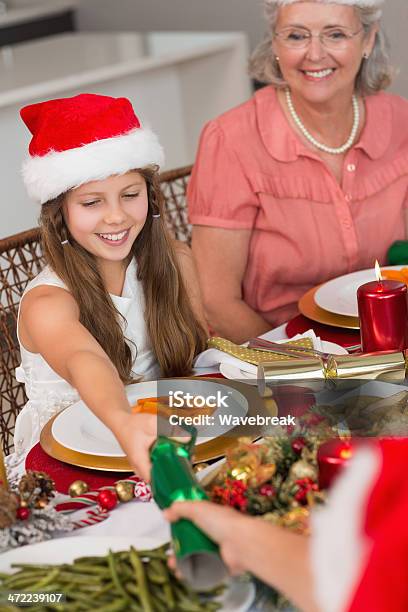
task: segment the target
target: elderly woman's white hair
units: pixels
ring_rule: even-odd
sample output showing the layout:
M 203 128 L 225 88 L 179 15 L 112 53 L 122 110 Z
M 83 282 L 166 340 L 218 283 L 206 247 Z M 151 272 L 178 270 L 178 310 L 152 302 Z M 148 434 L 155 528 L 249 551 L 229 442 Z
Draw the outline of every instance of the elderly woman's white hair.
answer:
M 378 8 L 382 6 L 385 0 L 314 0 L 322 3 L 331 4 L 338 4 L 345 5 L 354 6 L 362 8 Z M 270 5 L 274 4 L 280 6 L 292 4 L 301 1 L 307 1 L 305 0 L 265 0 L 265 3 Z
M 367 34 L 374 25 L 379 25 L 373 49 L 368 59 L 363 59 L 359 72 L 356 78 L 356 91 L 363 95 L 370 95 L 387 88 L 391 82 L 393 71 L 389 60 L 387 39 L 380 22 L 384 0 L 310 0 L 319 3 L 346 5 L 354 7 L 358 14 L 363 27 Z M 274 32 L 279 9 L 283 6 L 308 0 L 264 0 L 265 14 L 268 24 L 268 31 L 264 39 L 257 47 L 251 57 L 249 64 L 250 76 L 262 83 L 269 83 L 278 88 L 284 88 L 288 85 L 283 78 L 272 47 L 274 38 Z

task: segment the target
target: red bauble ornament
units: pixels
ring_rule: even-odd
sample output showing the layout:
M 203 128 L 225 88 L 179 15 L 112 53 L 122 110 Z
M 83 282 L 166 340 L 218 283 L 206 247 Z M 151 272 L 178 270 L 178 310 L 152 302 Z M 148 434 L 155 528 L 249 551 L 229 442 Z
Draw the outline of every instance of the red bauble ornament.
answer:
M 108 489 L 104 489 L 98 494 L 97 499 L 99 505 L 102 509 L 107 510 L 112 510 L 117 505 L 118 501 L 117 495 L 115 491 Z
M 30 510 L 28 507 L 22 506 L 24 507 L 19 507 L 16 512 L 17 519 L 22 520 L 27 520 L 30 516 Z
M 292 449 L 296 454 L 300 455 L 300 454 L 302 450 L 306 445 L 304 438 L 300 437 L 298 437 L 293 440 L 291 444 Z
M 310 478 L 306 477 L 306 478 L 299 479 L 295 481 L 295 485 L 297 486 L 297 490 L 294 496 L 295 500 L 302 504 L 307 504 L 307 496 L 308 492 L 313 491 L 317 491 L 318 487 L 316 483 Z

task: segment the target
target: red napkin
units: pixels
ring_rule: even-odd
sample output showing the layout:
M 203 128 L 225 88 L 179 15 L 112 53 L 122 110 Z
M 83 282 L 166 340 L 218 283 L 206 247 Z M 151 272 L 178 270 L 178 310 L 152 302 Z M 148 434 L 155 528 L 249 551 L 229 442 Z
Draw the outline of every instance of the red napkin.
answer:
M 356 331 L 333 327 L 315 322 L 302 315 L 298 315 L 287 323 L 286 332 L 289 338 L 311 329 L 323 340 L 330 341 L 345 347 L 352 346 L 360 343 L 360 332 Z
M 127 473 L 119 472 L 107 472 L 78 467 L 67 464 L 51 457 L 43 450 L 38 442 L 30 451 L 27 455 L 25 465 L 26 469 L 42 471 L 46 472 L 55 482 L 56 490 L 61 493 L 68 494 L 68 490 L 71 483 L 76 480 L 84 480 L 92 491 L 99 488 L 112 485 L 118 480 L 127 478 L 131 472 Z

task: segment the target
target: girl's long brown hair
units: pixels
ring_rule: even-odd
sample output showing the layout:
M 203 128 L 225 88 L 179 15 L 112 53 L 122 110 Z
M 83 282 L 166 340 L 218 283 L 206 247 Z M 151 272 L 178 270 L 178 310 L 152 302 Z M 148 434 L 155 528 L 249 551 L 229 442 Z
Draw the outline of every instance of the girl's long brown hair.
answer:
M 172 240 L 163 219 L 163 198 L 156 169 L 145 168 L 136 170 L 145 178 L 148 195 L 148 212 L 145 224 L 132 247 L 131 254 L 137 261 L 137 275 L 143 286 L 145 302 L 145 319 L 152 348 L 164 376 L 185 376 L 191 373 L 193 360 L 196 354 L 205 349 L 206 333 L 194 314 L 180 271 Z M 123 383 L 132 382 L 132 352 L 125 340 L 121 325 L 121 315 L 116 309 L 104 285 L 95 257 L 78 244 L 68 233 L 63 214 L 64 195 L 42 205 L 40 220 L 43 251 L 47 262 L 71 292 L 79 307 L 80 321 L 96 339 L 116 367 Z M 68 239 L 69 243 L 62 246 L 61 242 Z M 160 218 L 151 217 L 160 214 Z

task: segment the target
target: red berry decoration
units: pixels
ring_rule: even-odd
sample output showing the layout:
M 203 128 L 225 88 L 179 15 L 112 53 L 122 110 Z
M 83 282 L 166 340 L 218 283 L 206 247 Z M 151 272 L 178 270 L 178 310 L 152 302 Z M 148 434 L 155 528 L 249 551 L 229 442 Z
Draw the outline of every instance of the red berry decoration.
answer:
M 17 519 L 22 520 L 27 520 L 30 516 L 30 509 L 27 507 L 19 507 L 16 512 Z
M 265 484 L 260 487 L 259 492 L 262 495 L 268 497 L 272 497 L 275 495 L 276 491 L 274 487 L 272 485 L 268 484 Z
M 297 490 L 294 496 L 295 500 L 302 504 L 307 504 L 307 496 L 308 492 L 313 491 L 317 491 L 318 487 L 316 483 L 310 478 L 304 478 L 298 479 L 295 483 Z
M 248 501 L 245 494 L 247 490 L 247 484 L 241 481 L 227 478 L 223 486 L 219 485 L 214 487 L 212 493 L 212 499 L 218 503 L 231 506 L 242 511 L 245 511 L 248 504 Z
M 98 494 L 97 499 L 99 506 L 103 509 L 108 511 L 113 509 L 117 505 L 118 501 L 117 495 L 115 491 L 108 489 L 104 489 Z
M 291 444 L 292 449 L 296 454 L 300 455 L 300 454 L 302 450 L 306 445 L 304 438 L 300 437 L 298 437 L 293 440 Z

